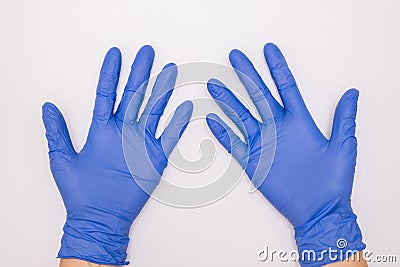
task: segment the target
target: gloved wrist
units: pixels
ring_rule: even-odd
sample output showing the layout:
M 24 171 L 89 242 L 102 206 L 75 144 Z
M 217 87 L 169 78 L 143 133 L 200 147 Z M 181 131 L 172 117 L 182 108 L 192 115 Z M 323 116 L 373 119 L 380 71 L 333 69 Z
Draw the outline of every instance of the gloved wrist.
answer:
M 332 202 L 305 224 L 295 228 L 295 237 L 299 253 L 300 263 L 302 267 L 312 267 L 325 265 L 331 263 L 345 260 L 358 251 L 362 251 L 366 247 L 362 240 L 362 236 L 361 231 L 356 221 L 357 217 L 353 212 L 349 203 L 342 200 L 338 200 Z
M 125 260 L 127 255 L 126 252 L 129 241 L 129 234 L 131 222 L 122 220 L 105 222 L 71 219 L 68 218 L 63 228 L 64 233 L 61 242 L 61 247 L 58 254 L 58 258 L 71 258 L 83 260 L 97 264 L 118 265 L 126 265 L 130 263 Z

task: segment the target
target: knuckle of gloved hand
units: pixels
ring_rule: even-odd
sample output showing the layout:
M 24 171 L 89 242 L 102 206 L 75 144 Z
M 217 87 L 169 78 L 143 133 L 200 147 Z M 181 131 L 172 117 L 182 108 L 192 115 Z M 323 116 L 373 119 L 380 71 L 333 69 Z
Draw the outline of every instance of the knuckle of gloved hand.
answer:
M 357 152 L 357 138 L 354 136 L 350 136 L 346 138 L 341 142 L 341 151 L 347 156 L 356 156 Z

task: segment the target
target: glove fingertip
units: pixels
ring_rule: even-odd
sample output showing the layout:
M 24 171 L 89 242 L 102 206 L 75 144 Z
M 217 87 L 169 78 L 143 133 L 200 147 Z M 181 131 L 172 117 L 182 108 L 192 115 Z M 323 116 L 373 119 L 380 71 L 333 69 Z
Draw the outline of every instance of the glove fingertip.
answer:
M 213 78 L 212 78 L 207 81 L 207 88 L 210 93 L 214 98 L 219 96 L 223 91 L 224 89 L 228 89 L 227 88 L 222 82 L 217 79 Z
M 214 113 L 210 113 L 206 115 L 206 121 L 208 125 L 217 123 L 218 119 L 219 119 L 218 115 L 217 115 Z
M 348 90 L 344 93 L 343 97 L 344 96 L 349 97 L 354 99 L 358 99 L 359 95 L 359 93 L 360 93 L 358 89 L 354 88 L 352 88 Z
M 356 89 L 353 88 L 346 91 L 341 98 L 338 106 L 346 113 L 345 115 L 356 113 L 358 99 L 359 97 L 359 91 Z
M 182 120 L 184 121 L 180 124 L 182 124 L 178 137 L 181 138 L 181 137 L 185 131 L 188 125 L 193 112 L 193 105 L 192 101 L 188 100 L 187 100 L 177 107 L 176 113 L 180 112 L 184 114 Z
M 111 47 L 106 54 L 101 70 L 102 73 L 106 73 L 112 75 L 116 73 L 119 73 L 121 68 L 121 58 L 122 58 L 120 49 L 116 47 Z
M 108 56 L 113 56 L 117 59 L 119 57 L 121 57 L 121 52 L 119 48 L 117 47 L 112 47 L 108 50 L 107 55 Z
M 278 47 L 278 46 L 273 43 L 266 43 L 264 47 L 264 55 L 266 59 L 268 65 L 270 69 L 274 70 L 275 69 L 279 66 L 283 64 L 286 65 L 283 54 L 282 53 Z
M 42 119 L 46 129 L 49 130 L 52 126 L 56 126 L 60 119 L 61 113 L 57 107 L 52 103 L 48 102 L 45 102 L 42 106 Z
M 155 52 L 154 48 L 150 45 L 145 44 L 147 45 L 142 46 L 139 51 L 138 53 L 144 53 L 146 54 L 154 57 Z
M 240 60 L 244 57 L 246 57 L 243 52 L 238 49 L 232 49 L 229 54 L 229 59 L 232 64 L 235 65 L 236 61 L 239 61 Z
M 211 131 L 217 138 L 218 139 L 226 133 L 227 131 L 221 121 L 220 117 L 217 115 L 213 113 L 211 113 L 206 116 L 206 121 Z
M 173 70 L 177 70 L 177 67 L 175 63 L 171 62 L 167 64 L 163 67 L 163 70 L 170 69 L 171 71 Z
M 192 101 L 188 100 L 187 100 L 185 101 L 181 104 L 178 107 L 176 112 L 186 112 L 190 114 L 191 117 L 193 110 L 193 105 Z
M 208 80 L 207 85 L 224 87 L 226 86 L 219 80 L 215 78 L 212 78 Z
M 43 114 L 45 112 L 52 112 L 52 110 L 58 110 L 56 106 L 53 103 L 49 102 L 45 102 L 42 106 L 42 110 Z
M 275 44 L 271 42 L 269 42 L 265 44 L 264 47 L 264 51 L 270 51 L 278 49 L 278 46 Z

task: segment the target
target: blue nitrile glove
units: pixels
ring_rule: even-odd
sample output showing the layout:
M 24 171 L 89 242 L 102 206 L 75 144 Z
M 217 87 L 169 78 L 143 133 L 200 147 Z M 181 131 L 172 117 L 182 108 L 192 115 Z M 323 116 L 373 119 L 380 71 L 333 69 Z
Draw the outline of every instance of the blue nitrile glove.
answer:
M 74 149 L 63 116 L 52 103 L 43 104 L 43 117 L 49 149 L 50 167 L 66 208 L 67 216 L 58 258 L 75 258 L 99 264 L 126 265 L 126 253 L 131 225 L 142 209 L 149 197 L 135 181 L 145 181 L 154 188 L 158 183 L 164 169 L 167 165 L 167 158 L 176 144 L 192 114 L 192 104 L 189 100 L 178 107 L 174 116 L 160 138 L 155 138 L 155 130 L 170 96 L 176 79 L 177 69 L 173 64 L 167 65 L 158 77 L 143 116 L 147 118 L 137 122 L 136 117 L 143 98 L 146 82 L 149 77 L 154 57 L 154 50 L 149 46 L 144 46 L 138 53 L 132 67 L 130 75 L 117 111 L 113 113 L 115 98 L 121 63 L 121 54 L 117 48 L 110 49 L 104 60 L 98 84 L 92 122 L 86 144 L 78 154 Z M 122 126 L 127 123 L 130 127 L 124 127 L 124 136 L 138 146 L 133 148 L 137 154 L 137 168 L 128 170 L 123 153 Z M 129 109 L 127 108 L 132 98 L 132 103 Z M 160 92 L 164 92 L 160 99 Z M 154 106 L 155 99 L 159 99 Z M 148 112 L 151 108 L 151 117 Z
M 323 254 L 323 250 L 335 249 L 342 252 L 350 250 L 360 251 L 364 249 L 361 232 L 351 207 L 351 195 L 356 163 L 357 145 L 355 134 L 355 124 L 358 94 L 357 89 L 350 89 L 343 95 L 336 108 L 331 138 L 327 140 L 315 124 L 304 102 L 294 79 L 281 52 L 275 44 L 267 44 L 264 48 L 265 57 L 273 79 L 277 87 L 284 106 L 284 108 L 275 100 L 248 58 L 241 51 L 233 50 L 230 54 L 230 61 L 248 92 L 262 119 L 260 123 L 227 88 L 216 80 L 209 80 L 208 89 L 213 98 L 219 102 L 220 106 L 244 133 L 246 144 L 215 114 L 209 114 L 207 118 L 208 126 L 219 141 L 238 161 L 252 180 L 263 181 L 257 189 L 288 219 L 295 229 L 295 238 L 298 246 L 302 266 L 319 266 L 341 260 L 340 256 L 336 259 Z M 274 120 L 276 129 L 276 145 L 275 156 L 271 166 L 262 167 L 267 164 L 260 155 L 270 155 L 271 141 L 262 134 L 271 128 Z M 302 259 L 302 253 L 308 250 L 314 250 L 318 259 L 309 258 Z M 250 86 L 246 77 L 256 85 L 257 90 Z M 236 112 L 227 112 L 227 107 Z

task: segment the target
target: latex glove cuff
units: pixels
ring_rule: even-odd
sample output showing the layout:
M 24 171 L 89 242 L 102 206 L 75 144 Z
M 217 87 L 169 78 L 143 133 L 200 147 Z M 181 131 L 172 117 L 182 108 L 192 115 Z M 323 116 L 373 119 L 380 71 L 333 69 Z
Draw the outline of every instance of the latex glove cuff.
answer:
M 63 229 L 64 233 L 61 242 L 61 247 L 58 254 L 58 258 L 71 258 L 83 260 L 97 264 L 118 265 L 126 265 L 130 263 L 125 260 L 127 256 L 126 252 L 129 241 L 129 234 L 131 222 L 122 220 L 113 220 L 112 223 L 105 223 L 94 221 L 70 219 L 67 219 Z
M 362 240 L 362 236 L 361 231 L 356 221 L 357 217 L 353 212 L 349 203 L 345 203 L 344 201 L 338 200 L 326 206 L 324 210 L 320 212 L 309 221 L 301 226 L 295 228 L 295 237 L 298 248 L 301 267 L 307 267 L 322 266 L 331 263 L 345 260 L 357 252 L 362 250 L 366 247 Z

